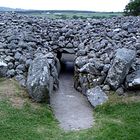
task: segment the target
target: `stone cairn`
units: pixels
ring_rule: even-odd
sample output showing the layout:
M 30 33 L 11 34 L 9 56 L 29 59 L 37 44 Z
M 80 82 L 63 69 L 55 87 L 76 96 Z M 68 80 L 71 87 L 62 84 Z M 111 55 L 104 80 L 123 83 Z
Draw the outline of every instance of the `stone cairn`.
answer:
M 56 53 L 68 52 L 67 53 L 75 54 L 76 57 L 74 67 L 75 67 L 74 78 L 74 87 L 88 98 L 92 105 L 96 104 L 95 100 L 100 98 L 101 102 L 108 99 L 104 93 L 107 93 L 111 90 L 115 90 L 120 96 L 127 90 L 131 90 L 140 89 L 140 17 L 117 17 L 109 19 L 91 19 L 83 20 L 79 19 L 75 20 L 50 19 L 38 17 L 23 16 L 13 13 L 1 13 L 0 16 L 0 77 L 6 77 L 10 78 L 14 77 L 20 84 L 28 89 L 29 94 L 35 101 L 40 102 L 49 100 L 49 95 L 53 90 L 58 88 L 59 80 L 60 63 Z

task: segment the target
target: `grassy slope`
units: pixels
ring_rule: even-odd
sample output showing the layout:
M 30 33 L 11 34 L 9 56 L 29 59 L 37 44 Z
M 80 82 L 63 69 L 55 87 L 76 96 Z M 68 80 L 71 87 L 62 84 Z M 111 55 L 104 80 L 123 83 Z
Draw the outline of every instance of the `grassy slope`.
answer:
M 94 112 L 95 119 L 96 121 L 94 127 L 87 130 L 80 131 L 76 132 L 65 132 L 58 127 L 58 123 L 55 119 L 53 114 L 50 108 L 47 104 L 40 104 L 34 103 L 29 99 L 24 90 L 19 87 L 17 83 L 13 80 L 9 80 L 1 79 L 0 82 L 0 140 L 86 140 L 127 140 L 135 140 L 140 138 L 139 133 L 140 135 L 140 100 L 139 96 L 135 97 L 127 97 L 125 98 L 121 97 L 117 97 L 113 95 L 110 96 L 110 101 L 102 106 L 98 107 Z

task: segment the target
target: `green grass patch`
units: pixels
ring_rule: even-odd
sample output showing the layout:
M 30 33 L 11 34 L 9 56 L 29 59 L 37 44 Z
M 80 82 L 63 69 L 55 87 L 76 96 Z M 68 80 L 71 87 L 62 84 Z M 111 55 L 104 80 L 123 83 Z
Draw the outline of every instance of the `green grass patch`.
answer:
M 90 18 L 94 19 L 109 18 L 114 17 L 121 16 L 124 14 L 120 12 L 95 12 L 91 13 L 83 12 L 58 12 L 60 11 L 53 13 L 43 12 L 39 12 L 39 11 L 37 12 L 28 12 L 22 14 L 25 15 L 33 16 L 42 17 L 46 17 L 52 19 L 79 19 L 77 18 L 84 19 Z
M 0 100 L 0 140 L 86 140 L 137 140 L 140 138 L 139 134 L 140 134 L 140 96 L 120 97 L 115 96 L 117 95 L 110 95 L 110 99 L 107 103 L 102 106 L 97 107 L 93 112 L 94 117 L 95 119 L 95 123 L 93 127 L 89 129 L 80 131 L 72 132 L 65 132 L 59 128 L 59 123 L 55 118 L 51 109 L 48 104 L 38 104 L 31 101 L 26 94 L 25 90 L 20 87 L 14 80 L 0 79 L 0 99 L 2 95 L 2 100 Z M 18 100 L 19 100 L 18 104 L 12 105 Z M 11 94 L 6 95 L 8 91 L 11 91 Z M 17 107 L 20 103 L 23 105 L 18 108 Z M 6 94 L 5 99 L 3 94 Z M 4 89 L 9 88 L 7 91 Z M 25 102 L 21 102 L 22 99 Z M 15 102 L 13 102 L 14 98 Z M 11 101 L 12 98 L 12 102 Z
M 109 103 L 103 106 L 99 107 L 95 110 L 96 114 L 96 118 L 97 124 L 100 124 L 99 132 L 99 136 L 98 134 L 97 139 L 108 140 L 132 140 L 139 139 L 140 129 L 140 113 L 139 115 L 140 109 L 140 103 L 134 103 L 130 102 L 132 103 L 127 103 L 109 104 Z

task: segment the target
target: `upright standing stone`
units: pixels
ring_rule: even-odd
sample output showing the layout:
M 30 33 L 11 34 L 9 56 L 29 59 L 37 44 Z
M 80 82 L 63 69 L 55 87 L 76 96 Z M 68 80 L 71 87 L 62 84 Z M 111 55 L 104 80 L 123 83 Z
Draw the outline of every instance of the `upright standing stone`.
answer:
M 113 89 L 117 89 L 120 85 L 121 84 L 122 84 L 125 78 L 128 73 L 133 61 L 134 60 L 136 56 L 136 52 L 133 50 L 128 49 L 124 48 L 120 49 L 118 49 L 116 54 L 115 57 L 115 58 L 111 67 L 109 70 L 106 80 L 106 81 Z
M 32 64 L 30 65 L 27 79 L 27 87 L 29 95 L 36 101 L 38 102 L 49 101 L 49 94 L 50 74 L 50 70 L 46 55 L 40 55 L 38 56 L 34 59 Z

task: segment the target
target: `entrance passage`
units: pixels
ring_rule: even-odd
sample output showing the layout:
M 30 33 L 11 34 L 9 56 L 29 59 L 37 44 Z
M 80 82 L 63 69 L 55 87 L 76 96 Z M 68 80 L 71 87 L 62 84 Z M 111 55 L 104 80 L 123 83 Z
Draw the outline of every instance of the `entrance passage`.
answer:
M 53 109 L 54 113 L 56 117 L 60 123 L 60 127 L 67 131 L 68 130 L 77 130 L 86 129 L 92 127 L 93 123 L 93 113 L 92 109 L 85 96 L 75 90 L 74 87 L 73 75 L 74 69 L 74 55 L 67 54 L 63 54 L 61 60 L 61 71 L 59 79 L 59 89 L 53 93 L 52 92 L 51 99 L 51 105 Z

